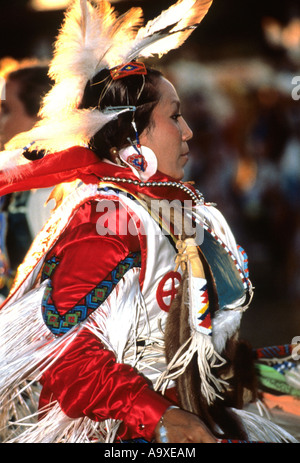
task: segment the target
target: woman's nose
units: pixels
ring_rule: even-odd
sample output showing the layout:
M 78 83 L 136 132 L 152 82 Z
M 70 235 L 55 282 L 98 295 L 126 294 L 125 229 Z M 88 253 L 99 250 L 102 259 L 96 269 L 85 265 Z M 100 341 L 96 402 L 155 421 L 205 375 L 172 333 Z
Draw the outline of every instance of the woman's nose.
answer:
M 183 141 L 187 141 L 191 139 L 193 137 L 193 133 L 191 129 L 185 120 L 185 119 L 182 120 L 183 124 L 182 137 Z

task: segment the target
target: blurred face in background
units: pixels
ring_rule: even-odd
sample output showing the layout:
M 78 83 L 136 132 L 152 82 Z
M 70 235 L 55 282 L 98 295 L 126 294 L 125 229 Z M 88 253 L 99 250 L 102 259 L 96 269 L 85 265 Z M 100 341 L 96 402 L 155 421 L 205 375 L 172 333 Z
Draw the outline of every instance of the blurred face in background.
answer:
M 25 106 L 19 97 L 20 85 L 17 80 L 9 80 L 8 78 L 5 88 L 5 99 L 0 101 L 0 148 L 3 150 L 6 143 L 17 134 L 31 129 L 37 120 L 37 117 L 28 115 Z

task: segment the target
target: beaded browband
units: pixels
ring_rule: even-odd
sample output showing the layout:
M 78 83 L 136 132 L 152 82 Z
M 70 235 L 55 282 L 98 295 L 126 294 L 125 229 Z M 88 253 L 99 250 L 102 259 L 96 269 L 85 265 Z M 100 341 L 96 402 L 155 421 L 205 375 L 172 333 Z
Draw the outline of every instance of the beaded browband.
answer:
M 117 80 L 131 75 L 146 75 L 147 71 L 144 63 L 136 61 L 133 61 L 126 64 L 123 64 L 114 68 L 110 70 L 110 73 L 113 80 Z

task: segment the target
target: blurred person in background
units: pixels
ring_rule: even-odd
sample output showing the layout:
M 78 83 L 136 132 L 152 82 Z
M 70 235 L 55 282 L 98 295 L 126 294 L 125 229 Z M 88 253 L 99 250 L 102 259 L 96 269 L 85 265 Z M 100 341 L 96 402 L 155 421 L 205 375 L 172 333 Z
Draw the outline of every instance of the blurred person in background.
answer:
M 51 89 L 51 80 L 48 75 L 48 66 L 33 60 L 26 60 L 19 62 L 9 58 L 4 58 L 0 64 L 0 73 L 5 85 L 3 93 L 3 98 L 0 102 L 0 149 L 4 150 L 6 143 L 19 133 L 30 130 L 38 120 L 38 115 L 42 98 Z M 49 196 L 51 189 L 44 189 L 13 193 L 2 198 L 1 207 L 1 279 L 0 283 L 2 298 L 6 296 L 10 286 L 10 282 L 15 274 L 17 268 L 22 261 L 33 239 L 42 227 L 50 213 L 51 205 L 44 206 Z

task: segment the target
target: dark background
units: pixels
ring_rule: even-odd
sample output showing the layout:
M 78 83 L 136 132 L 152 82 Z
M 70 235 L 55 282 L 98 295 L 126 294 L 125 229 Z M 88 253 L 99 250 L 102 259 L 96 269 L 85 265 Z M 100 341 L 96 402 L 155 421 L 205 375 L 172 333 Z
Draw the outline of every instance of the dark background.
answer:
M 290 343 L 295 336 L 300 336 L 300 285 L 299 270 L 300 252 L 299 211 L 300 205 L 299 196 L 293 203 L 276 186 L 260 198 L 260 213 L 253 219 L 245 204 L 244 197 L 234 185 L 234 179 L 223 194 L 207 186 L 209 171 L 203 160 L 200 155 L 199 160 L 199 175 L 194 179 L 199 189 L 205 193 L 209 191 L 209 201 L 216 201 L 226 216 L 227 211 L 234 232 L 247 250 L 249 255 L 251 278 L 256 288 L 254 301 L 250 309 L 246 312 L 242 327 L 242 335 L 258 346 Z M 212 7 L 202 24 L 179 50 L 170 52 L 161 62 L 167 65 L 179 59 L 189 58 L 203 65 L 221 63 L 231 60 L 241 60 L 241 67 L 254 58 L 258 58 L 273 68 L 275 72 L 284 72 L 293 75 L 300 75 L 300 64 L 291 61 L 282 47 L 273 47 L 267 43 L 262 26 L 264 18 L 269 17 L 277 19 L 285 27 L 293 18 L 300 17 L 300 0 L 214 0 Z M 18 59 L 30 57 L 51 58 L 52 44 L 63 17 L 63 11 L 36 12 L 31 9 L 28 2 L 24 0 L 0 0 L 0 58 L 9 56 Z M 278 114 L 282 116 L 288 105 L 293 103 L 293 109 L 299 111 L 300 101 L 296 107 L 290 95 L 276 94 L 276 103 L 269 104 L 267 117 L 269 124 L 262 125 L 265 131 L 272 129 L 271 139 L 276 141 L 276 137 L 284 139 L 283 150 L 286 142 L 286 119 L 278 124 Z M 123 1 L 116 3 L 116 7 L 121 13 L 132 6 L 139 6 L 143 8 L 146 20 L 151 19 L 175 2 L 171 1 L 145 1 Z M 252 103 L 258 100 L 260 89 L 243 89 L 242 103 L 236 101 L 238 82 L 233 80 L 235 104 L 238 109 L 244 104 L 242 114 L 247 117 L 247 107 L 253 110 Z M 211 138 L 215 138 L 215 131 L 212 135 L 207 128 L 209 118 L 203 116 L 202 125 L 196 124 L 196 140 L 199 132 L 199 140 L 209 141 L 211 147 Z M 233 137 L 242 139 L 242 146 L 239 156 L 244 159 L 248 159 L 245 154 L 249 131 L 238 132 L 239 124 L 229 126 L 235 133 Z M 250 129 L 251 134 L 256 126 L 261 127 L 261 114 L 266 115 L 266 106 L 259 106 L 256 119 Z M 269 160 L 275 169 L 280 169 L 279 161 L 283 151 L 274 157 L 270 156 Z M 222 166 L 214 178 L 217 186 L 221 182 Z M 259 171 L 262 160 L 252 155 Z M 212 165 L 215 161 L 213 157 L 205 163 Z M 297 195 L 299 183 L 293 191 Z M 224 133 L 220 131 L 217 136 L 223 137 Z
M 284 23 L 288 22 L 290 18 L 299 13 L 300 5 L 298 0 L 215 0 L 208 15 L 199 29 L 194 32 L 186 47 L 201 46 L 200 57 L 209 58 L 241 54 L 266 53 L 261 25 L 262 17 L 269 16 L 279 19 Z M 17 58 L 26 57 L 37 53 L 41 53 L 40 44 L 50 47 L 56 34 L 63 17 L 63 11 L 56 11 L 38 12 L 31 9 L 29 0 L 1 0 L 0 5 L 0 56 L 11 55 Z M 154 1 L 143 0 L 139 1 L 121 1 L 114 4 L 121 13 L 132 6 L 140 6 L 144 9 L 145 20 L 150 19 L 175 2 L 168 0 Z

